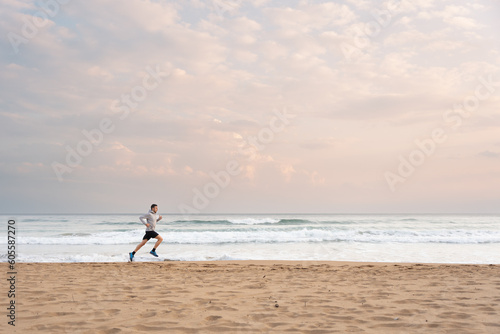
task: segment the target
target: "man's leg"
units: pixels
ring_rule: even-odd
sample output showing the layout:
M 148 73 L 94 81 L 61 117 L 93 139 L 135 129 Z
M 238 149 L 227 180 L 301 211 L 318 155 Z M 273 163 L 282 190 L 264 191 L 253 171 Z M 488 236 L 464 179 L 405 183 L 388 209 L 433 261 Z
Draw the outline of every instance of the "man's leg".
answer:
M 159 245 L 160 245 L 163 240 L 163 238 L 159 235 L 158 234 L 155 238 L 156 240 L 157 238 L 157 240 L 154 246 L 154 250 L 156 250 Z
M 148 239 L 143 239 L 141 243 L 138 245 L 134 251 L 135 252 L 136 252 L 145 245 L 148 241 Z
M 131 263 L 132 262 L 137 251 L 141 248 L 147 243 L 149 239 L 143 239 L 139 245 L 137 245 L 137 246 L 133 252 L 129 253 L 129 257 Z

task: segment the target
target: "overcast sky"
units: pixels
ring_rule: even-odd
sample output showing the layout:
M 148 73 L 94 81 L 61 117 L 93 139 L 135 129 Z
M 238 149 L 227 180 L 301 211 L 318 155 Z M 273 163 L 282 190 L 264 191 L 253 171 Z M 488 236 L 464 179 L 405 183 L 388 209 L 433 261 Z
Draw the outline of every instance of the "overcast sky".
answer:
M 198 212 L 203 213 L 490 213 L 500 212 L 500 2 L 491 0 L 473 1 L 375 1 L 357 0 L 335 1 L 210 0 L 172 1 L 107 0 L 69 1 L 27 1 L 3 0 L 0 10 L 0 157 L 0 213 L 132 213 L 145 211 L 151 203 L 159 203 L 160 213 Z

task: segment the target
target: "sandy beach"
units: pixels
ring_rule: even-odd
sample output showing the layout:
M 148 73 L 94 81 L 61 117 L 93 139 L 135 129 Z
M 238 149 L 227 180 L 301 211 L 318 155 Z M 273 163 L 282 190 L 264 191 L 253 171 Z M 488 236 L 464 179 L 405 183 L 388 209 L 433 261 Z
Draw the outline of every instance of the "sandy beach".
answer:
M 368 263 L 260 261 L 220 261 L 214 262 L 85 263 L 19 263 L 16 268 L 18 273 L 16 301 L 17 306 L 16 333 L 125 333 L 146 332 L 179 333 L 277 333 L 286 332 L 309 333 L 336 333 L 355 332 L 378 333 L 500 333 L 500 265 L 468 265 Z M 7 333 L 12 329 L 4 318 L 1 328 Z

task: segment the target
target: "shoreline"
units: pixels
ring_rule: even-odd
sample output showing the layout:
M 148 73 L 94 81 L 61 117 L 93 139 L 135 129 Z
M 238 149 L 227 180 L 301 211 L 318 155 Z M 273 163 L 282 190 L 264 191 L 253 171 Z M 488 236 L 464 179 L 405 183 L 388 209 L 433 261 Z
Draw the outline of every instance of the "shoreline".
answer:
M 126 263 L 17 263 L 16 267 L 19 279 L 17 283 L 18 330 L 31 332 L 132 333 L 143 331 L 178 333 L 271 333 L 289 331 L 303 333 L 367 332 L 372 333 L 421 333 L 425 332 L 498 333 L 500 327 L 500 265 L 480 264 L 438 264 L 367 262 L 246 260 L 248 261 L 161 261 Z

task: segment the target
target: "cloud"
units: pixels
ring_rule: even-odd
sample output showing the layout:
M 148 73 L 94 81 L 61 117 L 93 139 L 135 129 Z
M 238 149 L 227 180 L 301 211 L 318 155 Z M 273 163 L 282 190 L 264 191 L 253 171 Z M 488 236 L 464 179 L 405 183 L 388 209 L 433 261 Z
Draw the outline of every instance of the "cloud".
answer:
M 486 150 L 481 152 L 477 154 L 482 157 L 493 158 L 500 158 L 500 153 L 498 152 L 497 152 Z
M 347 5 L 329 2 L 327 3 L 300 5 L 296 8 L 287 7 L 283 8 L 276 7 L 265 9 L 267 16 L 280 30 L 284 36 L 293 36 L 300 33 L 308 33 L 322 30 L 329 27 L 339 26 L 343 26 L 353 21 L 356 17 L 355 13 Z
M 476 29 L 480 27 L 480 26 L 475 20 L 471 18 L 458 16 L 453 16 L 455 17 L 445 17 L 443 18 L 444 22 L 457 27 L 464 29 Z
M 316 138 L 309 140 L 301 142 L 299 145 L 301 148 L 309 150 L 317 150 L 328 149 L 334 147 L 336 143 L 336 139 L 332 137 L 328 137 L 326 138 Z
M 363 37 L 363 46 L 356 44 L 356 28 L 363 29 L 377 24 L 376 13 L 385 10 L 388 4 L 357 0 L 341 2 L 315 1 L 284 2 L 265 0 L 255 2 L 235 1 L 234 10 L 218 15 L 207 1 L 92 1 L 70 2 L 15 53 L 6 35 L 0 36 L 0 48 L 7 51 L 0 55 L 0 148 L 3 159 L 0 174 L 6 193 L 15 186 L 20 194 L 29 193 L 33 187 L 46 187 L 57 180 L 50 166 L 53 161 L 64 162 L 68 146 L 74 148 L 85 138 L 82 131 L 96 129 L 103 118 L 111 118 L 115 128 L 68 177 L 68 184 L 58 185 L 55 197 L 68 201 L 99 197 L 111 182 L 137 191 L 147 182 L 167 184 L 182 198 L 188 198 L 193 188 L 208 180 L 210 171 L 221 170 L 230 159 L 239 159 L 243 167 L 242 175 L 232 181 L 227 207 L 243 208 L 234 198 L 260 194 L 262 201 L 283 198 L 284 191 L 291 202 L 298 203 L 305 189 L 328 210 L 330 196 L 342 194 L 339 187 L 348 183 L 349 195 L 343 196 L 344 203 L 355 203 L 360 192 L 370 204 L 369 194 L 390 206 L 381 175 L 407 149 L 413 149 L 413 138 L 421 138 L 442 123 L 443 112 L 474 92 L 480 76 L 499 72 L 497 20 L 490 15 L 494 6 L 486 2 L 443 4 L 431 1 L 402 1 L 380 33 Z M 441 160 L 440 152 L 459 154 L 461 145 L 467 145 L 468 156 L 491 156 L 497 153 L 483 149 L 495 134 L 494 109 L 497 102 L 496 92 L 488 101 L 483 101 L 476 118 L 468 118 L 449 144 L 428 160 L 445 165 L 433 172 L 431 180 L 436 180 L 448 170 L 455 170 Z M 245 140 L 267 127 L 275 109 L 286 107 L 298 116 L 251 160 L 239 151 Z M 36 2 L 8 0 L 0 13 L 0 26 L 4 31 L 21 33 L 23 22 L 41 8 Z M 114 106 L 143 84 L 148 66 L 168 73 L 123 120 Z M 341 47 L 344 42 L 359 48 L 359 56 L 348 61 Z M 117 208 L 121 200 L 128 203 L 125 192 L 115 194 Z M 432 188 L 441 184 L 422 179 L 418 181 Z M 410 203 L 418 194 L 400 195 Z

